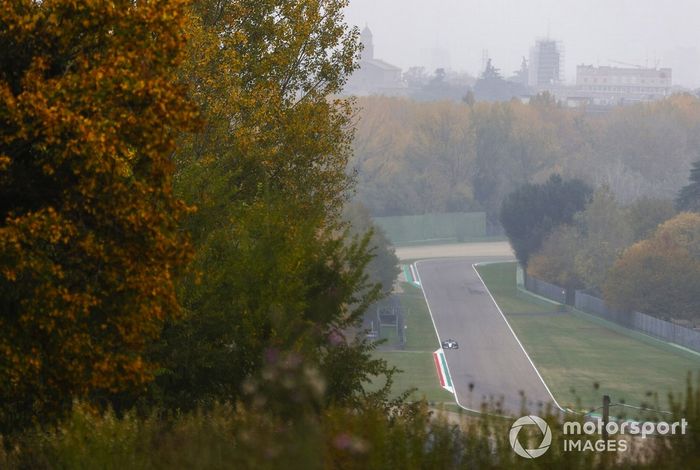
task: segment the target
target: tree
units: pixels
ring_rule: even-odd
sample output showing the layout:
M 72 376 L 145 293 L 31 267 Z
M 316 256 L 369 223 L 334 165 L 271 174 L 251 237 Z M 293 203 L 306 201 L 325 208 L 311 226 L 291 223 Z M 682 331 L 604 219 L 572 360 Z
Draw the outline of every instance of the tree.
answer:
M 544 109 L 551 108 L 556 108 L 557 104 L 556 96 L 547 91 L 538 93 L 529 100 L 529 105 L 540 108 Z
M 521 63 L 520 69 L 514 72 L 514 76 L 510 80 L 516 83 L 518 83 L 524 86 L 527 86 L 529 81 L 529 66 L 526 58 L 523 55 Z
M 403 77 L 407 84 L 409 88 L 416 89 L 424 87 L 430 80 L 430 78 L 424 67 L 412 66 L 404 73 Z
M 570 289 L 582 289 L 585 285 L 576 270 L 575 258 L 580 242 L 581 235 L 577 227 L 573 225 L 560 225 L 554 229 L 544 241 L 541 249 L 529 259 L 527 270 L 528 274 L 542 280 Z
M 605 285 L 604 294 L 606 301 L 616 308 L 627 310 L 634 310 L 668 319 L 680 319 L 699 320 L 700 300 L 696 294 L 700 289 L 700 215 L 693 213 L 682 213 L 659 226 L 652 237 L 637 243 L 628 249 L 624 253 L 616 262 Z
M 474 93 L 471 89 L 469 89 L 466 94 L 463 98 L 462 100 L 465 104 L 471 108 L 473 107 L 476 102 L 476 99 Z
M 676 199 L 676 209 L 679 211 L 687 211 L 700 212 L 700 161 L 696 161 L 692 165 L 689 179 L 690 183 L 681 189 Z
M 700 99 L 685 95 L 675 95 L 665 100 L 638 106 L 617 108 L 603 115 L 593 116 L 583 110 L 558 106 L 552 96 L 543 93 L 525 104 L 517 100 L 496 103 L 476 101 L 462 112 L 449 112 L 443 103 L 423 103 L 402 98 L 360 97 L 359 127 L 354 144 L 355 154 L 352 165 L 359 173 L 358 196 L 374 215 L 395 215 L 414 214 L 423 212 L 422 201 L 428 196 L 433 201 L 447 201 L 453 189 L 442 184 L 449 176 L 450 167 L 432 165 L 432 153 L 410 154 L 419 135 L 414 132 L 424 120 L 439 116 L 442 129 L 469 127 L 466 149 L 472 157 L 468 180 L 463 182 L 462 193 L 473 195 L 469 209 L 486 211 L 490 225 L 497 225 L 501 203 L 512 190 L 528 182 L 542 182 L 555 172 L 600 186 L 607 184 L 614 193 L 619 204 L 628 205 L 643 197 L 666 200 L 687 181 L 686 164 L 700 153 L 700 139 L 695 131 L 700 125 Z M 438 133 L 434 142 L 427 138 L 421 149 L 442 144 Z M 420 180 L 429 181 L 424 191 L 411 183 Z M 655 213 L 660 208 L 647 207 Z
M 676 214 L 672 200 L 642 197 L 625 208 L 625 218 L 632 231 L 633 239 L 634 242 L 650 237 L 659 225 L 671 218 Z
M 178 0 L 143 2 L 77 2 L 70 0 L 6 2 L 0 14 L 0 250 L 0 433 L 15 431 L 33 421 L 50 420 L 69 407 L 74 399 L 101 398 L 142 389 L 152 378 L 155 368 L 144 356 L 146 346 L 158 336 L 164 321 L 179 313 L 173 280 L 192 253 L 187 238 L 178 225 L 188 208 L 172 194 L 172 156 L 175 134 L 191 129 L 197 114 L 175 76 L 184 49 L 184 2 Z
M 368 235 L 348 242 L 341 212 L 354 181 L 346 173 L 352 136 L 352 102 L 331 98 L 339 94 L 359 55 L 358 33 L 343 22 L 344 0 L 232 0 L 223 2 L 204 0 L 194 3 L 188 64 L 182 70 L 183 80 L 190 84 L 206 124 L 201 133 L 183 139 L 174 159 L 179 163 L 175 190 L 199 209 L 185 221 L 197 251 L 192 272 L 178 284 L 186 319 L 168 325 L 152 356 L 164 366 L 150 396 L 168 407 L 186 409 L 216 401 L 239 399 L 244 381 L 259 373 L 267 352 L 293 351 L 319 370 L 338 357 L 337 348 L 344 347 L 353 358 L 353 373 L 342 378 L 351 385 L 337 386 L 326 376 L 329 401 L 352 400 L 343 393 L 358 393 L 368 373 L 386 369 L 384 361 L 364 361 L 372 344 L 352 338 L 363 310 L 379 296 L 380 286 L 369 285 L 366 269 L 371 257 Z
M 472 147 L 473 139 L 470 123 L 471 115 L 467 107 L 451 103 L 435 103 L 434 105 L 420 110 L 412 127 L 412 139 L 406 150 L 406 157 L 411 167 L 416 169 L 417 174 L 411 176 L 412 183 L 419 194 L 416 202 L 419 213 L 464 211 L 473 205 L 473 196 L 470 189 L 467 185 L 471 175 L 474 156 Z
M 409 82 L 409 86 L 412 86 L 411 97 L 419 101 L 451 101 L 456 102 L 460 101 L 468 89 L 469 78 L 464 76 L 449 75 L 444 68 L 436 68 L 431 78 L 426 77 L 423 85 L 419 85 L 418 77 L 409 68 L 410 75 L 404 77 Z
M 513 110 L 508 104 L 500 103 L 486 104 L 480 103 L 475 107 L 477 114 L 472 122 L 475 138 L 475 156 L 474 169 L 471 182 L 475 198 L 486 213 L 489 221 L 494 225 L 498 223 L 499 211 L 505 197 L 513 188 L 525 184 L 528 180 L 527 176 L 514 169 L 514 160 L 511 155 L 510 137 L 512 133 L 515 117 Z
M 522 83 L 509 81 L 504 80 L 501 75 L 499 69 L 493 66 L 490 59 L 488 59 L 485 69 L 481 76 L 475 84 L 474 89 L 475 98 L 480 101 L 507 101 L 522 94 L 526 91 L 526 87 Z
M 479 101 L 500 101 L 507 100 L 511 98 L 508 94 L 507 87 L 507 83 L 502 77 L 499 70 L 492 63 L 489 58 L 482 74 L 476 82 L 473 89 L 475 99 Z
M 618 204 L 612 191 L 608 187 L 604 186 L 595 192 L 590 202 L 583 211 L 576 215 L 575 219 L 581 234 L 575 256 L 575 268 L 578 276 L 583 282 L 586 288 L 596 292 L 601 289 L 611 267 L 623 250 L 629 246 L 633 239 L 631 229 L 627 222 L 623 208 Z
M 695 259 L 700 260 L 700 214 L 694 213 L 681 213 L 675 217 L 666 221 L 658 227 L 652 239 L 658 243 L 670 243 L 687 251 Z
M 474 135 L 472 131 L 470 108 L 459 104 L 447 102 L 415 103 L 404 99 L 371 97 L 358 99 L 358 106 L 362 111 L 357 127 L 352 166 L 357 171 L 358 187 L 358 199 L 375 216 L 412 214 L 430 212 L 466 211 L 478 208 L 470 185 L 474 168 Z
M 607 303 L 615 308 L 627 311 L 636 311 L 666 319 L 682 319 L 697 320 L 700 304 L 697 293 L 700 289 L 700 264 L 697 259 L 690 257 L 687 251 L 671 243 L 657 243 L 657 241 L 643 240 L 630 247 L 616 262 L 604 287 L 604 297 Z
M 344 211 L 344 218 L 350 226 L 349 235 L 354 236 L 362 236 L 368 233 L 371 234 L 369 246 L 373 256 L 367 267 L 368 282 L 372 285 L 380 284 L 383 293 L 388 294 L 393 290 L 394 283 L 399 273 L 398 265 L 399 261 L 386 235 L 382 229 L 374 224 L 366 208 L 361 203 L 355 202 L 347 205 Z
M 546 183 L 540 185 L 534 184 L 526 184 L 508 195 L 502 205 L 500 219 L 518 260 L 523 266 L 527 267 L 530 256 L 541 248 L 543 241 L 552 231 L 556 227 L 563 224 L 571 224 L 576 213 L 584 209 L 593 190 L 580 180 L 569 180 L 565 181 L 558 175 L 552 175 Z
M 501 73 L 500 75 L 500 70 L 493 65 L 490 57 L 487 61 L 485 68 L 480 78 L 483 80 L 501 80 L 502 78 Z

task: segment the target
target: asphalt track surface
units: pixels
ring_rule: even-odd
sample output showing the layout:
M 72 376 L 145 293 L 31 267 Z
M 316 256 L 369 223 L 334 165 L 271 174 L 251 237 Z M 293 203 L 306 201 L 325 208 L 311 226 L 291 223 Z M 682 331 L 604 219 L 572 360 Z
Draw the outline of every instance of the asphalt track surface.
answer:
M 501 411 L 494 414 L 520 415 L 523 409 L 523 395 L 526 399 L 525 406 L 528 412 L 536 414 L 540 407 L 547 403 L 557 406 L 547 387 L 472 265 L 488 260 L 477 257 L 424 260 L 416 263 L 422 287 L 440 342 L 449 338 L 459 342 L 459 350 L 444 350 L 455 391 L 455 397 L 458 404 L 467 409 L 479 411 L 483 402 L 493 401 L 500 402 Z M 495 261 L 491 256 L 488 261 Z
M 437 245 L 396 247 L 395 252 L 398 258 L 402 260 L 415 259 L 430 259 L 448 257 L 501 257 L 503 256 L 513 258 L 513 252 L 508 242 L 481 242 L 479 243 L 461 243 Z

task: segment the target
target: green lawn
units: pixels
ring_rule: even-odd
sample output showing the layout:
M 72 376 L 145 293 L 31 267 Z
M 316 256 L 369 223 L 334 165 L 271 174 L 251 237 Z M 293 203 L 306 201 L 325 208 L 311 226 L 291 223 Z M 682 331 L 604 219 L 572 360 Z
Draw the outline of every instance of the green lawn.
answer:
M 584 407 L 600 406 L 602 394 L 609 394 L 613 402 L 624 402 L 634 405 L 644 404 L 664 408 L 668 406 L 666 398 L 669 391 L 681 392 L 685 390 L 688 371 L 700 371 L 700 356 L 581 312 L 561 313 L 557 305 L 544 301 L 517 289 L 515 282 L 515 263 L 499 263 L 480 266 L 478 270 L 517 335 L 557 400 L 564 406 L 577 407 L 577 401 Z
M 424 398 L 429 401 L 438 403 L 445 402 L 454 402 L 454 396 L 440 387 L 432 355 L 432 352 L 440 347 L 420 288 L 415 287 L 407 283 L 402 283 L 403 293 L 399 294 L 400 300 L 406 314 L 405 318 L 406 330 L 406 348 L 402 350 L 380 351 L 375 354 L 404 371 L 395 377 L 393 389 L 396 394 L 412 388 L 416 388 L 413 398 Z

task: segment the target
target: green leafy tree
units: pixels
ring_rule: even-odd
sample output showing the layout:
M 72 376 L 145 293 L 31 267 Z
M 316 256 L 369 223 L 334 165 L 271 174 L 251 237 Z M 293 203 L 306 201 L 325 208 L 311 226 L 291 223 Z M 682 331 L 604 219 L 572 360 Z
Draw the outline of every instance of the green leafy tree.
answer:
M 346 172 L 352 135 L 352 102 L 331 98 L 339 93 L 358 56 L 357 30 L 346 27 L 342 15 L 347 2 L 339 0 L 233 0 L 221 2 L 204 0 L 193 3 L 190 58 L 181 71 L 202 111 L 205 126 L 201 133 L 183 139 L 174 159 L 178 162 L 176 192 L 199 209 L 185 221 L 197 249 L 192 272 L 180 282 L 180 297 L 186 310 L 185 320 L 169 324 L 152 356 L 164 366 L 150 396 L 170 407 L 188 409 L 202 403 L 239 398 L 246 379 L 259 373 L 266 351 L 293 351 L 322 371 L 343 351 L 353 358 L 351 374 L 327 377 L 327 399 L 339 403 L 352 398 L 342 394 L 359 392 L 368 374 L 386 370 L 384 361 L 368 360 L 372 345 L 357 337 L 356 327 L 364 309 L 379 297 L 380 286 L 371 284 L 365 271 L 371 259 L 369 236 L 360 236 L 350 243 L 341 213 L 353 182 Z
M 690 183 L 681 189 L 676 199 L 676 209 L 679 211 L 687 211 L 700 212 L 700 161 L 698 161 L 693 163 L 690 173 Z
M 348 203 L 344 211 L 344 218 L 350 226 L 349 235 L 354 236 L 362 236 L 370 232 L 369 247 L 373 256 L 367 267 L 368 280 L 371 285 L 379 284 L 383 293 L 387 294 L 392 291 L 394 282 L 399 274 L 399 261 L 386 235 L 382 229 L 374 224 L 366 208 L 358 202 Z
M 617 202 L 613 193 L 608 187 L 604 186 L 595 192 L 590 202 L 583 211 L 576 215 L 576 222 L 581 234 L 575 253 L 575 268 L 578 278 L 582 280 L 587 289 L 597 292 L 601 289 L 611 267 L 623 250 L 629 246 L 633 239 L 632 231 L 625 217 L 625 211 Z
M 550 235 L 546 238 L 541 249 L 530 258 L 527 270 L 528 274 L 551 283 L 570 289 L 580 289 L 586 286 L 576 270 L 576 256 L 581 240 L 581 233 L 576 225 L 560 225 L 554 229 Z
M 586 184 L 579 180 L 564 180 L 558 175 L 554 175 L 545 183 L 540 185 L 536 184 L 527 184 L 519 188 L 509 195 L 503 203 L 501 211 L 501 223 L 520 263 L 527 268 L 529 257 L 540 249 L 545 238 L 559 225 L 572 223 L 576 213 L 584 209 L 590 197 L 592 191 Z
M 638 241 L 650 237 L 659 225 L 675 216 L 676 214 L 672 200 L 643 197 L 628 205 L 625 209 L 625 217 L 632 231 L 634 241 Z
M 605 186 L 595 192 L 591 201 L 582 212 L 575 215 L 573 225 L 559 227 L 545 240 L 542 247 L 531 260 L 528 269 L 528 273 L 548 281 L 574 288 L 585 288 L 595 292 L 600 292 L 615 261 L 626 248 L 640 235 L 655 230 L 659 223 L 668 218 L 668 214 L 674 213 L 671 201 L 642 199 L 626 207 L 619 205 L 612 191 Z

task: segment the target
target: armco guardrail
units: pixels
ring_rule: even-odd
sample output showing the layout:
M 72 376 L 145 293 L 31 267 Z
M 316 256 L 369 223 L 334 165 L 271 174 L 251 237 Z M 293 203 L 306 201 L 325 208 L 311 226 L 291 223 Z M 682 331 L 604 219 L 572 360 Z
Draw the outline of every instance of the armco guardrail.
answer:
M 680 325 L 639 312 L 622 312 L 609 308 L 603 300 L 577 289 L 574 296 L 574 305 L 579 310 L 602 318 L 628 328 L 644 333 L 650 336 L 682 346 L 700 353 L 700 332 Z M 532 292 L 560 303 L 566 303 L 566 289 L 530 276 L 525 276 L 525 288 Z

